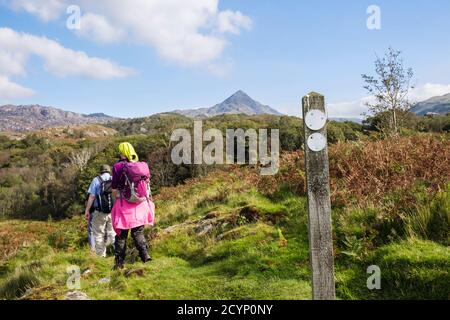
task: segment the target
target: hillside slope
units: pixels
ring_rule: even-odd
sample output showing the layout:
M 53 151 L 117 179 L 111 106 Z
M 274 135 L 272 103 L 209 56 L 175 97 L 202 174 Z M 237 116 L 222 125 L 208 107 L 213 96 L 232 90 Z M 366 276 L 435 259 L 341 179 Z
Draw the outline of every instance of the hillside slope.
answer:
M 419 103 L 414 106 L 410 111 L 419 115 L 425 115 L 428 113 L 432 113 L 445 114 L 450 113 L 450 93 L 442 96 L 433 97 L 425 101 Z
M 145 266 L 138 261 L 130 239 L 126 270 L 112 272 L 113 258 L 99 258 L 87 255 L 86 224 L 81 216 L 58 222 L 5 221 L 0 223 L 1 236 L 0 251 L 7 253 L 0 259 L 0 298 L 49 299 L 64 299 L 72 289 L 66 287 L 68 266 L 79 266 L 81 273 L 81 290 L 91 299 L 311 299 L 307 225 L 306 200 L 304 194 L 304 176 L 301 152 L 283 154 L 279 176 L 261 178 L 253 168 L 229 167 L 189 181 L 176 187 L 162 188 L 156 197 L 157 215 L 156 227 L 146 229 L 154 260 Z M 338 144 L 330 149 L 337 295 L 341 299 L 447 299 L 450 286 L 450 244 L 448 220 L 450 216 L 450 164 L 441 162 L 450 154 L 447 136 L 423 135 L 392 140 Z M 371 291 L 366 288 L 367 265 L 379 265 L 383 275 L 382 290 Z M 425 168 L 422 163 L 431 164 Z
M 44 128 L 72 125 L 99 123 L 104 123 L 116 120 L 118 119 L 99 113 L 88 115 L 84 115 L 51 107 L 38 105 L 21 105 L 17 106 L 13 105 L 5 105 L 0 107 L 0 132 L 6 131 L 19 132 L 25 132 L 37 130 Z

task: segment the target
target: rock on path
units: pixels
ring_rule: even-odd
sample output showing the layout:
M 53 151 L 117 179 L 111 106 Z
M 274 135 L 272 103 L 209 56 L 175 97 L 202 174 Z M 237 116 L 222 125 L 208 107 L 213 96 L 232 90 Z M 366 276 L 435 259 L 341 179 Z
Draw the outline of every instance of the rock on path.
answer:
M 72 292 L 68 292 L 65 297 L 65 300 L 90 300 L 88 296 L 83 292 L 79 291 L 70 291 Z

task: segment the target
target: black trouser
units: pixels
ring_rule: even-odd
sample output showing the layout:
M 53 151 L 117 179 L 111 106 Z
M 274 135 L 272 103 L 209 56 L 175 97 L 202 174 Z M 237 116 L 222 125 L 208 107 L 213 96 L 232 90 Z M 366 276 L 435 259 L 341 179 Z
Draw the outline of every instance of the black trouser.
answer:
M 139 253 L 140 258 L 144 263 L 148 257 L 148 245 L 144 233 L 144 226 L 141 226 L 131 229 L 131 235 L 134 241 L 134 243 Z M 116 235 L 115 240 L 115 255 L 117 263 L 124 263 L 126 254 L 126 247 L 129 230 L 121 230 L 120 235 Z

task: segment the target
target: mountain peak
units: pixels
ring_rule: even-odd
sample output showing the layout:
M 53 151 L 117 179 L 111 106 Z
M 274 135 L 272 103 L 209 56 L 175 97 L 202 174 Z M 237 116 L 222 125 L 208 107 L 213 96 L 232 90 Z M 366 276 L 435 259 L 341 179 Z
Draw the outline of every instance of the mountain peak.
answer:
M 223 103 L 233 103 L 252 104 L 256 102 L 256 101 L 253 100 L 248 94 L 241 90 L 239 90 L 231 96 L 224 101 Z
M 239 90 L 235 92 L 231 97 L 249 97 L 247 93 L 246 94 L 243 90 Z
M 239 90 L 222 102 L 210 108 L 205 108 L 193 110 L 182 110 L 174 111 L 180 114 L 190 117 L 211 117 L 224 114 L 235 114 L 258 115 L 265 114 L 280 115 L 282 114 L 266 105 L 264 105 L 254 100 L 246 93 L 242 90 Z

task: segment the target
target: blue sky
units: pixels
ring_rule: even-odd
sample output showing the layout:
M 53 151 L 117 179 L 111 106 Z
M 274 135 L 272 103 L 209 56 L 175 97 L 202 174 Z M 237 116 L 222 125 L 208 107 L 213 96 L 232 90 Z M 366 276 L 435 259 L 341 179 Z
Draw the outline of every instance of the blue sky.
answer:
M 324 93 L 332 116 L 357 116 L 363 111 L 362 102 L 367 95 L 362 86 L 361 73 L 372 73 L 375 54 L 382 55 L 390 45 L 403 52 L 406 64 L 414 69 L 417 88 L 412 94 L 412 99 L 420 100 L 450 92 L 450 44 L 448 32 L 450 28 L 450 4 L 449 0 L 413 1 L 349 0 L 345 1 L 253 0 L 171 0 L 172 6 L 159 3 L 163 0 L 147 0 L 155 6 L 149 7 L 141 0 L 128 1 L 125 7 L 118 1 L 62 1 L 55 7 L 54 1 L 2 0 L 0 7 L 0 48 L 0 103 L 49 105 L 81 113 L 103 112 L 114 116 L 129 117 L 143 116 L 175 109 L 213 106 L 241 88 L 255 99 L 288 114 L 300 115 L 300 101 L 302 96 L 312 90 Z M 68 4 L 77 4 L 81 9 L 81 27 L 79 31 L 69 30 L 66 26 Z M 377 5 L 381 10 L 381 30 L 369 30 L 365 24 L 369 16 L 366 11 L 370 5 Z M 104 19 L 105 24 L 98 24 L 99 19 Z M 80 58 L 80 51 L 86 56 Z

